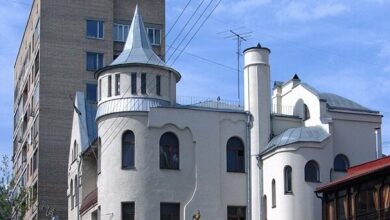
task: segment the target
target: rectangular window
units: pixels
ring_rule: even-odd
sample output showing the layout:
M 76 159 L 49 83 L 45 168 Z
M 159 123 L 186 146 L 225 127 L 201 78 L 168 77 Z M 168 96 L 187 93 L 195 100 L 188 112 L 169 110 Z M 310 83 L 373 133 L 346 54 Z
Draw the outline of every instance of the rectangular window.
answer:
M 141 76 L 141 92 L 142 94 L 146 94 L 146 73 L 142 73 Z
M 86 34 L 88 38 L 90 38 L 103 39 L 104 27 L 104 23 L 103 21 L 93 20 L 87 20 L 87 34 Z
M 111 88 L 112 90 L 111 86 L 112 82 L 111 76 L 108 76 L 107 91 L 107 97 L 111 97 L 112 93 L 111 95 Z
M 147 28 L 148 37 L 151 44 L 154 45 L 160 45 L 161 43 L 161 31 L 160 29 L 152 28 Z
M 133 202 L 123 202 L 122 205 L 122 220 L 134 220 L 135 216 L 135 203 Z
M 117 95 L 115 96 L 120 95 L 120 74 L 116 74 L 115 77 L 115 95 Z
M 121 42 L 125 42 L 127 38 L 130 26 L 122 24 L 114 23 L 113 34 L 113 40 L 116 41 Z
M 38 163 L 37 159 L 38 161 L 38 153 L 37 155 L 38 151 L 39 150 L 36 150 L 33 155 L 33 172 L 35 172 L 37 168 Z
M 156 76 L 156 93 L 157 95 L 161 95 L 161 76 L 157 75 L 159 76 Z
M 86 86 L 86 99 L 89 101 L 96 102 L 97 100 L 97 85 L 95 84 L 87 83 Z
M 137 94 L 137 73 L 132 73 L 131 76 L 131 93 L 133 94 Z
M 40 68 L 39 63 L 39 52 L 38 50 L 36 57 L 35 56 L 34 67 L 34 75 L 36 76 L 39 70 L 39 66 Z
M 101 81 L 103 80 L 99 79 L 98 84 L 98 97 L 100 102 L 102 96 L 101 91 Z
M 227 208 L 227 212 L 228 220 L 245 220 L 246 218 L 246 207 L 244 206 L 228 206 Z
M 161 203 L 160 206 L 160 220 L 180 220 L 180 203 Z
M 94 71 L 103 67 L 103 53 L 87 52 L 87 67 L 86 67 L 88 71 Z

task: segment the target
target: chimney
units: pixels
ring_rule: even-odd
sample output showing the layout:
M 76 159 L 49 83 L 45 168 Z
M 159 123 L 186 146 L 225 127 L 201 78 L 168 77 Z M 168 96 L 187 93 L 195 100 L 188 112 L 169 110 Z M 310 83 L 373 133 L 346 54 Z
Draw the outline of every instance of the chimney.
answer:
M 382 141 L 381 132 L 381 128 L 375 128 L 376 144 L 376 153 L 377 159 L 382 158 Z

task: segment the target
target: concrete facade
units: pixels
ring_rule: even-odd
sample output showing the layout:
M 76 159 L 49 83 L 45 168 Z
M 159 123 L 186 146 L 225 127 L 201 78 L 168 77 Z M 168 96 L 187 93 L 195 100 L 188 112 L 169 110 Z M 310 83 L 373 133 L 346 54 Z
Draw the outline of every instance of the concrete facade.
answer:
M 63 155 L 68 155 L 72 123 L 73 104 L 69 97 L 74 97 L 76 91 L 86 91 L 85 84 L 96 84 L 93 72 L 86 70 L 86 52 L 104 53 L 103 66 L 112 62 L 114 55 L 122 51 L 124 42 L 113 41 L 113 29 L 114 23 L 127 25 L 131 23 L 132 12 L 136 3 L 131 1 L 107 1 L 103 0 L 70 2 L 57 0 L 34 0 L 14 68 L 15 94 L 14 152 L 13 156 L 14 166 L 14 173 L 20 187 L 33 187 L 34 189 L 29 197 L 33 199 L 30 203 L 25 219 L 49 219 L 51 214 L 47 215 L 47 210 L 52 210 L 54 216 L 58 216 L 62 219 L 67 219 L 67 199 L 66 195 L 67 183 L 67 170 L 68 158 Z M 165 30 L 165 0 L 149 0 L 140 2 L 140 7 L 145 13 L 145 21 L 148 27 L 160 29 L 163 37 Z M 103 39 L 93 39 L 86 36 L 86 20 L 98 20 L 104 22 Z M 164 38 L 161 38 L 161 44 L 153 47 L 157 54 L 164 58 L 165 45 Z

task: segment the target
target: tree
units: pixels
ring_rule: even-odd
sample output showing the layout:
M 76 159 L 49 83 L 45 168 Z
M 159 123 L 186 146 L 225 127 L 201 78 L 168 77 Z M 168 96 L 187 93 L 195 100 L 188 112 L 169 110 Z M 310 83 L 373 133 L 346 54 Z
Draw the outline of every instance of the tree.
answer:
M 13 219 L 18 219 L 22 217 L 25 213 L 27 209 L 27 189 L 16 186 L 11 174 L 11 170 L 9 165 L 10 161 L 7 155 L 3 155 L 1 158 L 0 167 L 0 219 L 8 220 Z

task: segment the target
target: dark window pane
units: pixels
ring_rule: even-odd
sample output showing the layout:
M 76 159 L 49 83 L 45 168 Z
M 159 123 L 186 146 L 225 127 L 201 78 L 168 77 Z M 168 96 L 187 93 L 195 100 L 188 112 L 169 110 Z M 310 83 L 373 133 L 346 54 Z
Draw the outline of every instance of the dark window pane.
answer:
M 292 168 L 290 166 L 286 166 L 284 172 L 285 184 L 284 182 L 285 186 L 285 192 L 287 193 L 291 193 L 292 191 Z
M 127 203 L 122 203 L 122 220 L 134 220 L 135 212 L 135 206 L 134 202 L 129 202 Z
M 103 21 L 99 21 L 98 24 L 98 36 L 96 37 L 101 38 L 103 38 L 104 28 L 103 26 L 104 22 Z
M 120 95 L 120 76 L 121 75 L 117 74 L 115 76 L 115 95 Z
M 160 220 L 180 220 L 180 204 L 178 203 L 161 203 L 160 206 Z
M 99 69 L 103 67 L 103 55 L 104 54 L 100 53 L 96 56 L 98 56 L 97 64 L 97 68 L 95 69 Z
M 312 182 L 319 182 L 319 167 L 317 163 L 317 162 L 313 161 L 309 161 L 305 166 L 305 181 Z
M 96 38 L 98 35 L 98 25 L 97 23 L 99 22 L 91 20 L 87 20 L 87 37 L 92 37 Z
M 227 208 L 227 212 L 228 220 L 245 220 L 246 218 L 246 208 L 245 206 L 239 207 L 241 206 L 228 206 Z
M 97 100 L 97 86 L 98 85 L 94 84 L 87 83 L 86 86 L 86 97 L 88 101 L 96 102 Z
M 122 167 L 125 168 L 130 168 L 134 167 L 134 160 L 135 154 L 134 156 L 135 141 L 135 137 L 133 132 L 131 131 L 127 131 L 123 134 L 122 139 Z
M 161 95 L 161 76 L 156 76 L 156 93 L 157 95 Z
M 97 69 L 97 62 L 96 53 L 87 52 L 87 70 L 92 71 L 93 71 Z
M 153 44 L 153 29 L 148 29 L 148 35 L 150 43 Z
M 160 168 L 163 169 L 179 169 L 179 142 L 175 134 L 171 133 L 172 132 L 167 132 L 162 135 L 160 139 Z
M 141 92 L 142 94 L 146 94 L 146 73 L 142 73 L 141 76 Z
M 345 158 L 347 157 L 341 154 L 340 154 L 336 156 L 334 160 L 334 169 L 335 171 L 339 171 L 346 172 L 349 167 L 349 163 L 347 158 Z
M 137 75 L 136 73 L 132 73 L 131 76 L 131 93 L 133 94 L 137 94 Z
M 159 45 L 161 44 L 161 40 L 160 37 L 161 39 L 160 30 L 159 29 L 155 29 L 155 39 L 154 44 Z
M 233 137 L 228 140 L 227 145 L 227 171 L 230 172 L 245 172 L 245 158 L 244 145 L 240 139 L 236 137 Z

